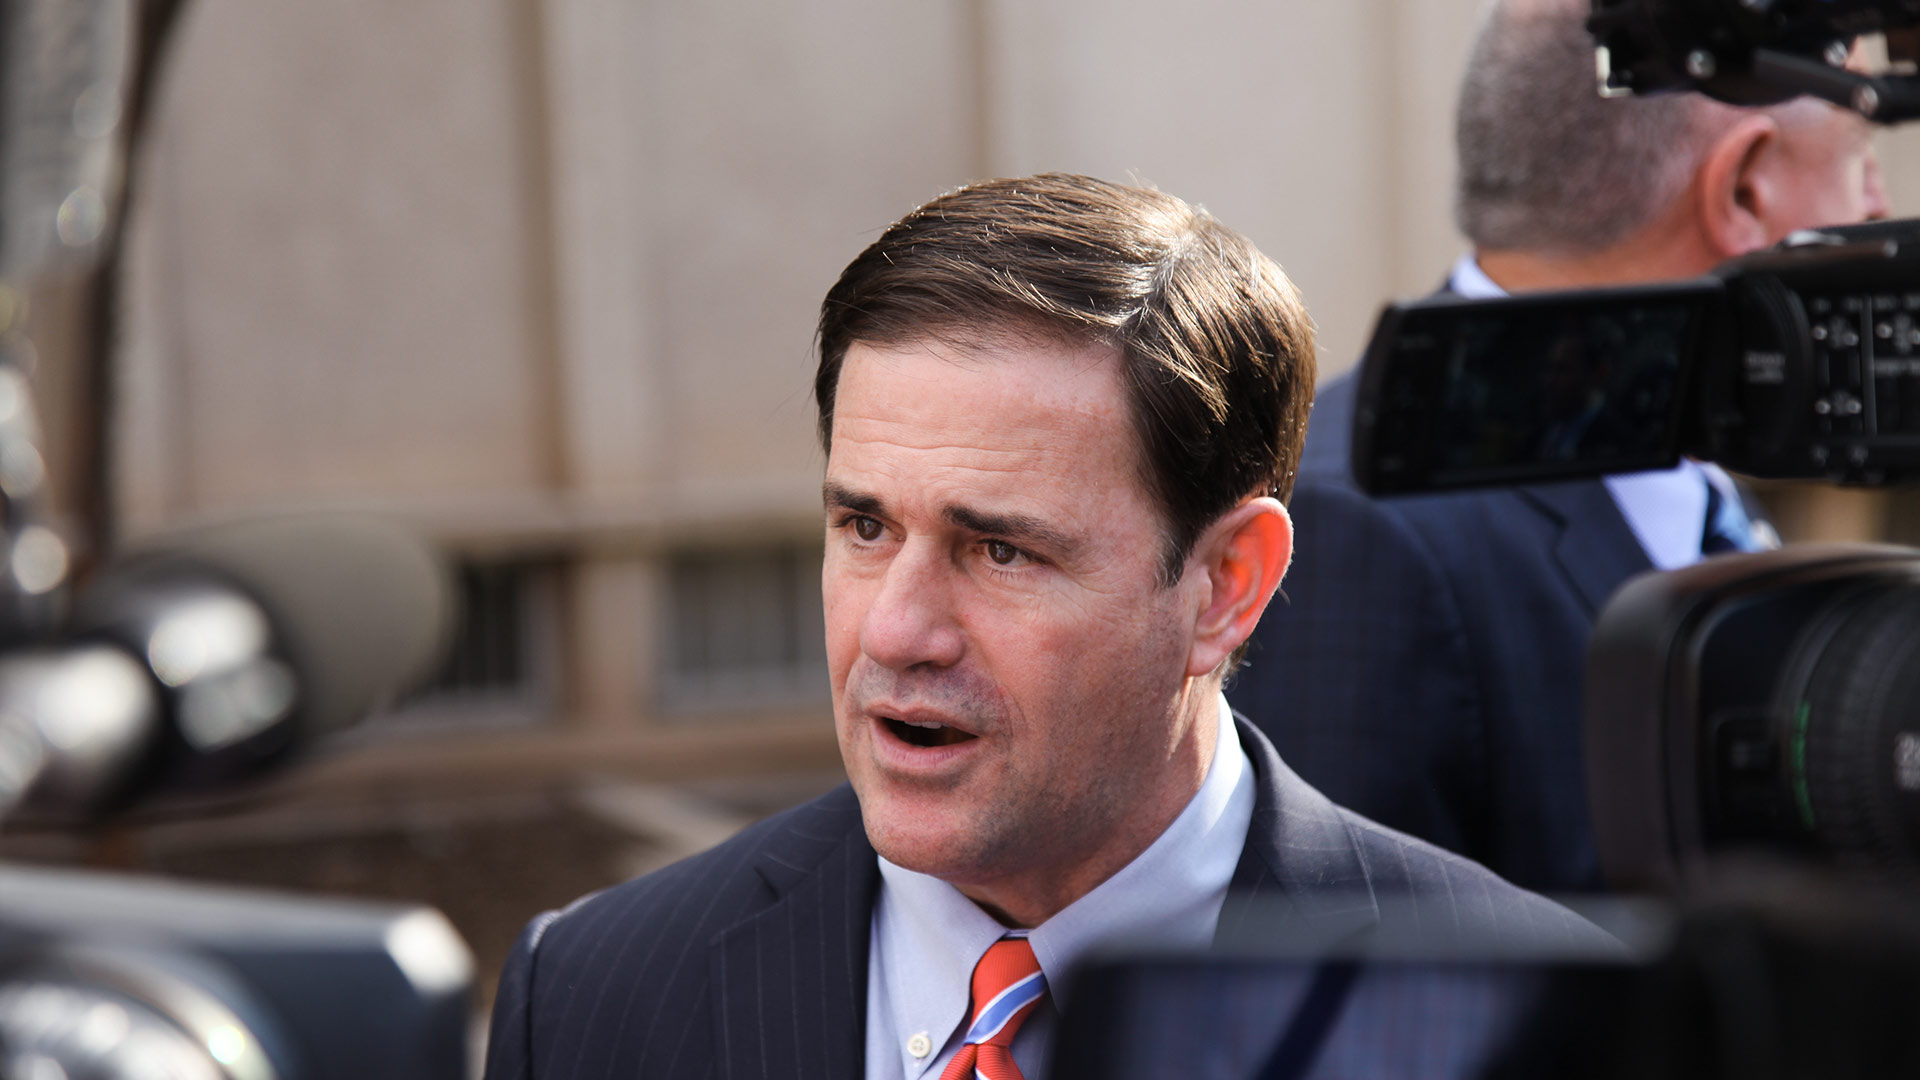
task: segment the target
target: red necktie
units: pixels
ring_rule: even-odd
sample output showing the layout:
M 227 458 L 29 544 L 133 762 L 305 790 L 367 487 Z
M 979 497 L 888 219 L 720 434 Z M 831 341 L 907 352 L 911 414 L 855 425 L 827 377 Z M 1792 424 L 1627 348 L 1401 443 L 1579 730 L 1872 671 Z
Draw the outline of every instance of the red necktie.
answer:
M 1032 949 L 1024 937 L 1007 937 L 991 946 L 975 967 L 972 980 L 972 1020 L 963 1045 L 942 1072 L 942 1080 L 1024 1080 L 1008 1049 L 1017 1031 L 1045 994 L 1046 982 Z

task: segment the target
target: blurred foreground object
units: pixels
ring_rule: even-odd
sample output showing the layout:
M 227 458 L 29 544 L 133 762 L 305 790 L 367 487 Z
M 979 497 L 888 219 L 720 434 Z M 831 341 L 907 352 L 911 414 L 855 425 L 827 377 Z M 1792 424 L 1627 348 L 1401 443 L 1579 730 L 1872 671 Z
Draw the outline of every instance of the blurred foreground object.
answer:
M 1887 32 L 1890 55 L 1897 61 L 1912 60 L 1912 28 L 1920 24 L 1920 4 L 1910 0 L 1595 0 L 1588 26 L 1596 39 L 1596 66 L 1602 93 L 1609 96 L 1695 90 L 1736 105 L 1770 104 L 1803 94 L 1820 97 L 1878 122 L 1893 123 L 1920 116 L 1920 81 L 1909 71 L 1870 74 L 1846 68 L 1851 44 L 1858 35 Z
M 1670 894 L 1703 886 L 1729 854 L 1794 859 L 1858 880 L 1913 889 L 1920 880 L 1920 663 L 1920 550 L 1880 545 L 1812 545 L 1713 559 L 1677 572 L 1638 576 L 1616 593 L 1600 615 L 1590 649 L 1585 728 L 1589 791 L 1601 864 L 1611 886 Z
M 61 822 L 99 818 L 142 796 L 232 783 L 280 762 L 315 736 L 351 722 L 430 673 L 450 631 L 448 575 L 433 551 L 413 536 L 374 520 L 313 515 L 244 521 L 157 538 L 99 567 L 109 543 L 100 425 L 107 414 L 122 163 L 180 0 L 0 0 L 0 825 L 32 817 Z M 430 909 L 274 898 L 132 878 L 0 868 L 0 1080 L 305 1080 L 463 1077 L 472 956 L 445 918 Z M 82 374 L 94 409 L 79 425 L 95 456 L 80 467 L 91 522 L 75 559 L 45 510 L 45 459 L 31 392 L 36 352 L 27 332 L 27 295 L 52 277 L 96 272 L 92 370 Z M 87 580 L 76 600 L 70 580 Z
M 1627 947 L 1614 955 L 1566 948 L 1528 949 L 1458 934 L 1368 935 L 1328 952 L 1287 933 L 1287 911 L 1260 922 L 1276 931 L 1204 954 L 1117 953 L 1089 962 L 1069 981 L 1051 1075 L 1057 1080 L 1123 1080 L 1192 1075 L 1248 1080 L 1368 1076 L 1651 1080 L 1851 1080 L 1910 1075 L 1920 1068 L 1920 1033 L 1910 1020 L 1920 998 L 1920 923 L 1898 898 L 1782 865 L 1750 863 L 1730 868 L 1710 888 L 1678 904 L 1608 901 L 1584 905 L 1581 912 L 1620 936 Z
M 0 0 L 0 173 L 0 280 L 16 282 L 79 267 L 94 259 L 110 229 L 121 178 L 120 146 L 122 111 L 131 58 L 131 0 Z
M 233 783 L 281 761 L 316 735 L 341 727 L 432 670 L 450 629 L 446 572 L 430 548 L 406 532 L 374 520 L 306 515 L 237 522 L 159 538 L 107 566 L 80 595 L 66 633 L 0 653 L 0 808 L 62 821 L 100 816 L 144 794 Z M 456 932 L 432 910 L 275 899 L 124 877 L 0 869 L 0 1080 L 166 1076 L 180 1080 L 275 1080 L 305 1077 L 461 1077 L 471 960 Z
M 121 204 L 127 93 L 132 73 L 133 5 L 130 0 L 0 0 L 0 541 L 0 643 L 9 644 L 49 628 L 58 616 L 72 560 L 67 546 L 48 520 L 44 445 L 29 384 L 36 367 L 36 349 L 27 331 L 29 298 L 38 285 L 94 270 L 114 244 L 115 208 Z
M 149 543 L 107 566 L 79 597 L 71 629 L 62 641 L 0 654 L 0 813 L 17 801 L 22 811 L 74 818 L 110 809 L 143 791 L 195 788 L 237 780 L 278 761 L 311 737 L 344 726 L 428 675 L 443 651 L 451 626 L 447 573 L 431 549 L 408 533 L 373 519 L 294 515 L 199 529 Z
M 423 907 L 299 899 L 106 875 L 0 868 L 0 1078 L 7 1080 L 146 1078 L 173 1080 L 463 1080 L 472 962 L 464 942 L 439 913 Z
M 0 652 L 0 807 L 63 821 L 98 817 L 144 795 L 234 783 L 281 761 L 315 736 L 344 726 L 432 671 L 450 631 L 448 575 L 433 551 L 409 533 L 371 519 L 296 515 L 205 528 L 158 539 L 111 563 L 81 592 L 69 631 L 55 639 Z M 309 1080 L 463 1076 L 471 956 L 450 923 L 432 909 L 275 898 L 136 878 L 0 868 L 0 1080 L 167 1077 L 171 1080 Z
M 1880 485 L 1920 482 L 1920 220 L 1905 219 L 1799 231 L 1774 248 L 1726 261 L 1704 277 L 1670 283 L 1544 292 L 1494 299 L 1442 298 L 1392 304 L 1383 311 L 1364 361 L 1353 435 L 1354 472 L 1362 489 L 1374 494 L 1404 494 L 1582 478 L 1676 466 L 1683 454 L 1751 476 Z M 1514 386 L 1508 356 L 1552 355 L 1563 350 L 1598 360 L 1587 402 L 1592 417 L 1577 440 L 1553 441 L 1541 437 L 1551 413 L 1546 386 Z

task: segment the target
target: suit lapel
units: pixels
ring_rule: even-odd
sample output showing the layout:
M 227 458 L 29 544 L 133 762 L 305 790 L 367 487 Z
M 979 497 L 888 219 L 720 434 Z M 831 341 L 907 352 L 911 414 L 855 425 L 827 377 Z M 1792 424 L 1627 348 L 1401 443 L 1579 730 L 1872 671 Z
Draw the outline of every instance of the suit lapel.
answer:
M 1530 485 L 1517 489 L 1522 499 L 1550 518 L 1560 531 L 1553 550 L 1562 571 L 1591 614 L 1597 614 L 1610 595 L 1630 576 L 1653 568 L 1651 562 L 1604 484 L 1597 479 L 1563 483 Z
M 759 854 L 758 869 L 771 894 L 768 906 L 720 934 L 709 947 L 718 1075 L 728 1078 L 800 1078 L 804 1080 L 837 1080 L 860 1075 L 864 1067 L 867 972 L 871 913 L 879 880 L 878 865 L 849 788 L 844 798 L 822 807 L 819 815 L 797 821 L 785 834 L 771 839 Z
M 1347 820 L 1336 806 L 1287 768 L 1262 732 L 1236 715 L 1238 736 L 1256 774 L 1256 802 L 1246 845 L 1232 881 L 1216 935 L 1216 945 L 1257 945 L 1262 941 L 1284 941 L 1290 946 L 1327 946 L 1373 927 L 1380 918 L 1369 874 Z
M 1651 562 L 1603 483 L 1597 479 L 1521 486 L 1517 490 L 1523 499 L 1554 521 L 1561 530 L 1554 552 L 1562 570 L 1588 610 L 1596 615 L 1612 592 L 1629 576 L 1652 568 Z M 1456 297 L 1451 274 L 1434 297 Z

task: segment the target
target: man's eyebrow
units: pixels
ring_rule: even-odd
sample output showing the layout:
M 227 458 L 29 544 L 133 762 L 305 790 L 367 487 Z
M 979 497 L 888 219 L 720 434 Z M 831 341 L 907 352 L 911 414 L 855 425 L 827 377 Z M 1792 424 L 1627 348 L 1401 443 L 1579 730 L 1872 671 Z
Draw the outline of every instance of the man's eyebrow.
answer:
M 860 514 L 879 515 L 883 508 L 881 501 L 876 497 L 869 494 L 854 491 L 830 480 L 823 484 L 822 494 L 824 506 L 828 509 L 844 509 Z
M 994 513 L 963 506 L 947 506 L 942 514 L 950 524 L 963 529 L 1006 539 L 1024 545 L 1039 546 L 1055 554 L 1068 554 L 1080 547 L 1077 539 L 1034 517 L 1012 513 Z

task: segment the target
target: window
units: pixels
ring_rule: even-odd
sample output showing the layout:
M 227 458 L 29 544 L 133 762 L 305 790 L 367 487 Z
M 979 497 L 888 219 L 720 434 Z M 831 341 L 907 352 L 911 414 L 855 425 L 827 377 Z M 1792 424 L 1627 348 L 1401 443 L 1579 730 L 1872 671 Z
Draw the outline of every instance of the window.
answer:
M 462 563 L 455 568 L 457 607 L 453 641 L 438 672 L 428 683 L 358 727 L 372 734 L 386 731 L 531 724 L 551 717 L 557 700 L 560 632 L 558 598 L 560 565 L 548 559 Z
M 662 683 L 668 709 L 686 711 L 825 702 L 827 689 L 820 582 L 821 548 L 816 544 L 792 544 L 769 548 L 678 553 L 670 557 L 667 623 L 663 643 L 666 660 Z

